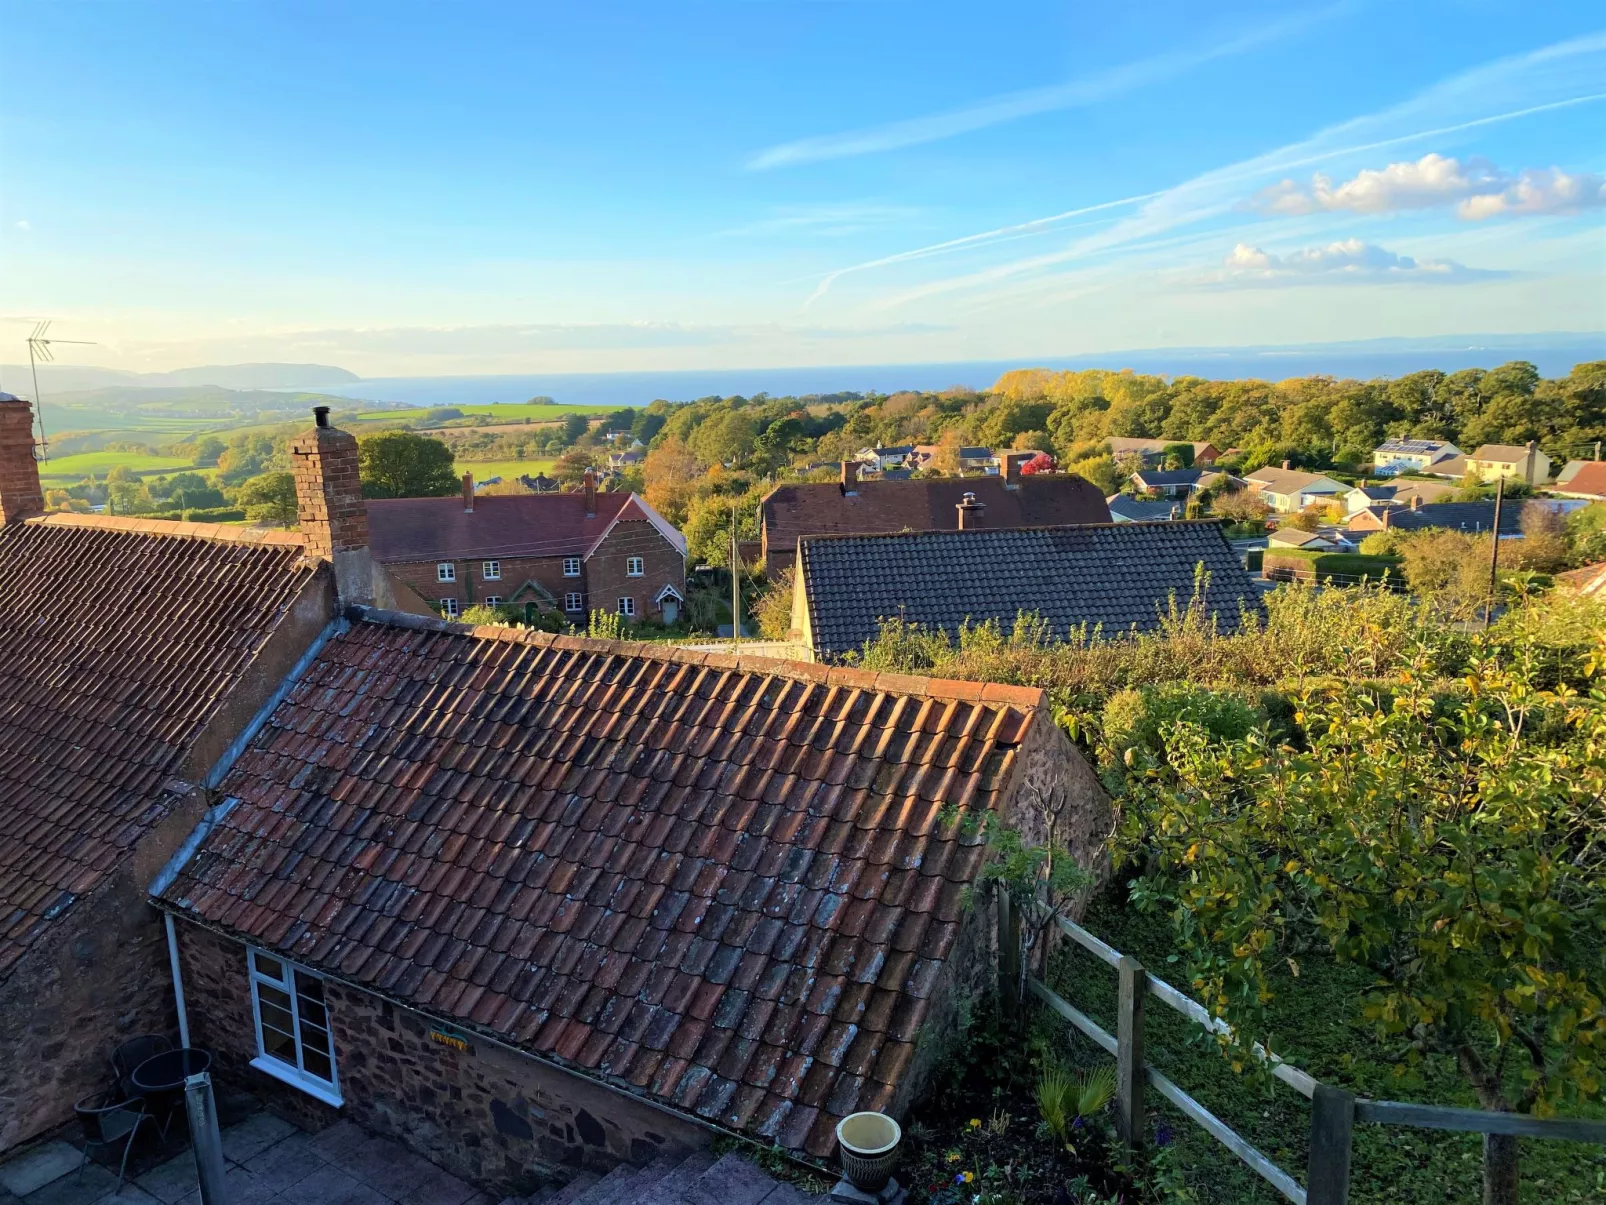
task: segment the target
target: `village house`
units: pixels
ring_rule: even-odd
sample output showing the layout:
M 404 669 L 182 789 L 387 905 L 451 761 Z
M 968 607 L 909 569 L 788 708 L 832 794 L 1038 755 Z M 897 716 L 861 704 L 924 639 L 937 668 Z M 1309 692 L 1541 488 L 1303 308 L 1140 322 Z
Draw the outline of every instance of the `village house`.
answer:
M 1411 482 L 1400 484 L 1362 484 L 1349 489 L 1342 497 L 1347 515 L 1363 509 L 1390 506 L 1410 506 L 1414 498 L 1417 505 L 1439 502 L 1455 493 L 1455 487 L 1435 482 Z
M 0 1151 L 72 1119 L 74 1104 L 106 1088 L 112 1048 L 137 1035 L 172 1031 L 173 1001 L 164 926 L 145 902 L 147 885 L 200 821 L 233 748 L 336 614 L 335 566 L 363 602 L 375 599 L 370 567 L 345 538 L 352 520 L 306 515 L 301 535 L 222 526 L 70 514 L 44 515 L 29 403 L 0 393 L 0 675 L 6 686 L 0 705 Z
M 1281 527 L 1268 534 L 1268 551 L 1283 549 L 1297 549 L 1306 551 L 1339 552 L 1354 551 L 1355 545 L 1338 532 L 1332 529 L 1311 532 L 1289 527 Z
M 1380 476 L 1396 475 L 1400 473 L 1424 472 L 1434 465 L 1449 459 L 1462 456 L 1461 450 L 1448 441 L 1425 439 L 1393 438 L 1384 441 L 1373 450 L 1373 471 Z
M 857 457 L 861 472 L 870 473 L 883 473 L 891 471 L 911 470 L 918 466 L 914 463 L 916 450 L 912 444 L 883 447 L 867 447 L 859 450 Z
M 1146 469 L 1134 474 L 1131 479 L 1134 487 L 1141 493 L 1163 499 L 1184 499 L 1200 488 L 1200 481 L 1206 474 L 1200 469 L 1189 468 L 1176 470 Z
M 533 621 L 538 612 L 555 613 L 580 624 L 593 609 L 616 613 L 631 621 L 653 618 L 675 623 L 685 602 L 685 538 L 640 497 L 630 492 L 599 492 L 590 473 L 579 493 L 485 496 L 475 494 L 471 476 L 465 473 L 461 497 L 370 500 L 366 505 L 373 558 L 391 577 L 450 619 L 476 604 L 511 608 Z
M 1022 613 L 1036 616 L 1055 640 L 1083 628 L 1108 640 L 1157 629 L 1174 606 L 1182 611 L 1196 603 L 1222 632 L 1236 631 L 1244 616 L 1262 614 L 1258 592 L 1215 521 L 1178 521 L 1006 529 L 988 527 L 879 535 L 809 536 L 799 541 L 799 570 L 794 579 L 792 626 L 797 639 L 821 661 L 837 660 L 875 638 L 885 620 L 899 620 L 956 637 L 961 625 L 995 621 L 1006 635 Z
M 1468 470 L 1487 483 L 1501 478 L 1539 487 L 1550 479 L 1551 459 L 1538 448 L 1537 442 L 1531 440 L 1523 446 L 1484 444 L 1466 458 Z
M 974 473 L 995 474 L 1000 471 L 998 458 L 991 448 L 976 446 L 961 446 L 956 450 L 960 473 Z M 925 445 L 914 445 L 910 465 L 917 469 L 930 469 L 942 449 L 940 445 L 929 444 Z
M 1113 457 L 1132 455 L 1140 458 L 1145 466 L 1162 466 L 1169 450 L 1180 445 L 1192 448 L 1194 466 L 1203 467 L 1211 465 L 1223 455 L 1214 445 L 1206 441 L 1171 440 L 1130 437 L 1112 437 L 1107 440 Z
M 1581 499 L 1592 501 L 1606 501 L 1606 462 L 1597 461 L 1569 462 L 1553 488 L 1553 492 L 1564 498 Z
M 1336 502 L 1350 487 L 1325 475 L 1292 470 L 1286 460 L 1280 468 L 1267 466 L 1248 474 L 1245 478 L 1248 487 L 1275 511 L 1283 513 L 1297 512 L 1314 503 Z
M 935 478 L 905 481 L 861 481 L 854 461 L 844 462 L 838 483 L 781 484 L 764 497 L 759 510 L 764 564 L 772 579 L 793 563 L 799 538 L 815 534 L 866 534 L 903 531 L 953 530 L 960 523 L 959 502 L 969 493 L 982 505 L 988 526 L 1010 527 L 1110 522 L 1109 507 L 1095 485 L 1079 476 L 1067 474 L 1021 474 L 1021 466 L 1035 453 L 1004 452 L 1002 473 L 994 478 Z M 982 522 L 982 509 L 971 512 L 975 522 Z

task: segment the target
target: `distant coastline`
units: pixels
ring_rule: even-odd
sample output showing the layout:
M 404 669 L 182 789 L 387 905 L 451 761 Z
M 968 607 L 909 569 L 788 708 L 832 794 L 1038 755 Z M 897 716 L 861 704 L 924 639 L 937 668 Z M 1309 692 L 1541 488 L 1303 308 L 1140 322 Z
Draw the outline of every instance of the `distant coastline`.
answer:
M 1385 339 L 1340 343 L 1260 347 L 1148 349 L 1063 357 L 853 366 L 375 378 L 317 383 L 309 391 L 401 405 L 431 405 L 513 403 L 544 395 L 564 404 L 642 406 L 658 398 L 680 402 L 710 395 L 800 395 L 853 391 L 940 390 L 951 386 L 988 387 L 1003 371 L 1024 367 L 1125 369 L 1165 376 L 1193 375 L 1216 379 L 1274 379 L 1317 374 L 1360 379 L 1399 376 L 1426 369 L 1490 368 L 1516 358 L 1534 362 L 1543 376 L 1564 376 L 1576 363 L 1606 358 L 1606 333 L 1569 332 L 1519 336 L 1449 336 L 1439 339 Z

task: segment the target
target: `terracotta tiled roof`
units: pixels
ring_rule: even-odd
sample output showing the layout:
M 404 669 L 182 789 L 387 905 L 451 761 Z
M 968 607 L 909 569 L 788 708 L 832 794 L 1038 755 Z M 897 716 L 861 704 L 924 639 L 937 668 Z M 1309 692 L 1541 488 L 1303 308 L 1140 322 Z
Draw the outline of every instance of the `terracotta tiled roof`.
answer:
M 1007 631 L 1022 611 L 1038 613 L 1057 639 L 1080 625 L 1101 629 L 1106 639 L 1158 628 L 1173 602 L 1185 610 L 1194 594 L 1199 566 L 1210 575 L 1202 604 L 1223 632 L 1237 631 L 1244 614 L 1261 615 L 1259 596 L 1217 522 L 1180 520 L 1039 528 L 812 538 L 801 542 L 801 574 L 815 653 L 829 659 L 857 649 L 876 636 L 883 619 L 900 618 L 954 635 L 964 622 L 996 621 Z
M 1586 462 L 1575 472 L 1565 486 L 1566 492 L 1573 494 L 1585 494 L 1606 499 L 1606 462 Z
M 327 644 L 219 788 L 238 801 L 162 896 L 170 907 L 307 965 L 730 1128 L 824 1156 L 842 1114 L 887 1106 L 906 1067 L 984 847 L 960 816 L 995 806 L 1043 697 L 1038 690 L 930 680 L 490 628 L 476 629 L 392 616 L 360 622 Z
M 597 493 L 593 515 L 588 516 L 583 494 L 476 495 L 472 512 L 464 511 L 462 495 L 436 498 L 369 500 L 367 504 L 371 554 L 382 563 L 468 559 L 587 555 L 615 521 L 653 520 L 646 505 L 629 492 Z
M 843 494 L 837 483 L 781 485 L 763 500 L 762 511 L 769 553 L 792 553 L 800 536 L 828 534 L 872 534 L 904 531 L 954 530 L 957 526 L 957 506 L 965 493 L 973 493 L 986 508 L 983 521 L 988 528 L 1109 522 L 1109 508 L 1096 486 L 1079 476 L 1036 474 L 1022 479 L 1013 490 L 999 477 L 946 478 L 912 481 L 860 481 L 854 494 Z
M 297 541 L 202 525 L 53 516 L 0 529 L 0 976 L 5 974 L 50 925 L 105 879 L 171 805 L 170 785 L 190 746 L 314 570 Z

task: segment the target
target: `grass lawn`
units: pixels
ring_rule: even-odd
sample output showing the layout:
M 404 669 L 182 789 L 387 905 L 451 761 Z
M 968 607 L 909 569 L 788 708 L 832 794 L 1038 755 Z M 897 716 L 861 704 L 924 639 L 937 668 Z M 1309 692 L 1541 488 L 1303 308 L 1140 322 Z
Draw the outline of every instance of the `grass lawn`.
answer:
M 560 420 L 569 414 L 596 415 L 606 414 L 625 407 L 602 405 L 576 405 L 533 403 L 524 403 L 485 405 L 455 405 L 443 402 L 439 407 L 354 412 L 340 415 L 340 425 L 353 426 L 380 423 L 411 422 L 424 417 L 428 410 L 448 407 L 458 410 L 463 416 L 486 415 L 512 421 L 527 418 L 537 421 Z
M 75 483 L 87 476 L 103 477 L 114 467 L 122 466 L 140 476 L 187 470 L 193 467 L 189 458 L 113 451 L 97 451 L 52 458 L 40 464 L 41 480 Z
M 1313 952 L 1300 959 L 1300 977 L 1285 972 L 1275 983 L 1273 1046 L 1292 1064 L 1323 1080 L 1373 1098 L 1477 1107 L 1456 1070 L 1445 1062 L 1399 1078 L 1369 1029 L 1356 1022 L 1356 1001 L 1370 981 L 1365 969 L 1341 966 Z M 1148 1060 L 1302 1184 L 1308 1152 L 1309 1102 L 1281 1082 L 1233 1072 L 1212 1043 L 1202 1043 L 1199 1028 L 1151 996 L 1146 1006 L 1145 1033 Z M 1350 1200 L 1357 1205 L 1460 1205 L 1481 1199 L 1481 1139 L 1479 1135 L 1361 1124 L 1355 1129 Z M 1152 1126 L 1163 1119 L 1176 1136 L 1188 1178 L 1202 1202 L 1224 1205 L 1274 1205 L 1284 1199 L 1224 1148 L 1151 1091 L 1147 1095 Z M 1522 1202 L 1537 1205 L 1606 1201 L 1606 1150 L 1592 1143 L 1522 1140 Z M 1171 946 L 1167 921 L 1143 916 L 1107 897 L 1090 908 L 1084 926 L 1176 988 L 1187 989 L 1180 964 L 1166 962 Z M 1116 979 L 1115 971 L 1067 941 L 1057 955 L 1050 985 L 1109 1031 L 1115 1031 Z M 1078 1048 L 1090 1064 L 1107 1056 L 1076 1033 Z M 1602 1117 L 1606 1108 L 1595 1107 L 1574 1115 Z
M 523 460 L 479 461 L 458 459 L 453 467 L 459 476 L 465 472 L 473 473 L 475 480 L 481 482 L 499 476 L 506 480 L 522 475 L 533 476 L 542 471 L 550 476 L 556 462 L 551 459 L 528 458 Z

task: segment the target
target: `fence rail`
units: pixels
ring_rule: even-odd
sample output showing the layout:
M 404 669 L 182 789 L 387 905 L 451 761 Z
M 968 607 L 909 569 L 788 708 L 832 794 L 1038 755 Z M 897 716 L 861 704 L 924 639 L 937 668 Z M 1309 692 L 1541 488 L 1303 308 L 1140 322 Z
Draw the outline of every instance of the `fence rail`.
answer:
M 1145 1127 L 1144 1088 L 1151 1087 L 1296 1205 L 1347 1205 L 1354 1123 L 1363 1123 L 1606 1143 L 1606 1122 L 1549 1118 L 1358 1098 L 1350 1091 L 1325 1084 L 1254 1043 L 1250 1048 L 1276 1078 L 1313 1101 L 1305 1187 L 1143 1058 L 1143 999 L 1151 996 L 1214 1033 L 1231 1035 L 1230 1027 L 1195 1001 L 1162 980 L 1150 976 L 1140 964 L 1065 917 L 1054 917 L 1059 930 L 1118 973 L 1117 1033 L 1112 1034 L 1034 977 L 1021 974 L 1019 923 L 1007 893 L 999 891 L 1000 979 L 1008 1000 L 1023 982 L 1026 990 L 1117 1060 L 1117 1130 L 1133 1153 L 1141 1148 Z

